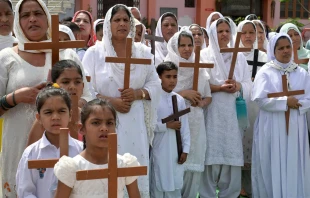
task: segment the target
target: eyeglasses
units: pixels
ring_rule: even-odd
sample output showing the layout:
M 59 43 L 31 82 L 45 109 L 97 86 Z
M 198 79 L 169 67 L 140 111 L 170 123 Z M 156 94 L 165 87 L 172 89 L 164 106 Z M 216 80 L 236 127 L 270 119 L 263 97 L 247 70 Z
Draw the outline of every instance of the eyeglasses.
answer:
M 192 33 L 193 37 L 198 36 L 199 36 L 199 37 L 203 35 L 202 33 L 197 33 L 199 34 L 193 34 Z

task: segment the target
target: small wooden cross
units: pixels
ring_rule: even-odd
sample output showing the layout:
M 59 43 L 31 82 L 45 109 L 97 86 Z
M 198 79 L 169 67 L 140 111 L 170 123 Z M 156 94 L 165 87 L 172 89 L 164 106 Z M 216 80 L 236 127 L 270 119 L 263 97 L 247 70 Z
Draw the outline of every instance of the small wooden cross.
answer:
M 253 61 L 247 61 L 248 65 L 252 65 L 253 66 L 252 73 L 252 78 L 254 79 L 257 72 L 257 67 L 259 66 L 261 67 L 267 63 L 263 62 L 260 62 L 258 61 L 259 49 L 254 49 L 254 57 Z
M 286 96 L 301 95 L 305 93 L 305 92 L 306 91 L 302 90 L 289 91 L 288 88 L 286 75 L 282 75 L 282 84 L 283 92 L 271 93 L 267 95 L 268 98 L 281 97 Z M 290 108 L 287 108 L 289 109 L 285 112 L 286 123 L 287 135 L 289 131 L 289 124 L 290 112 Z
M 151 51 L 154 56 L 155 54 L 155 41 L 160 42 L 164 42 L 164 38 L 162 37 L 157 36 L 155 35 L 156 27 L 156 23 L 155 19 L 152 18 L 151 21 L 151 33 L 152 33 L 151 35 L 145 34 L 145 39 L 151 40 Z
M 59 50 L 61 49 L 74 48 L 81 48 L 85 46 L 85 41 L 59 41 L 59 19 L 58 15 L 52 15 L 51 28 L 52 35 L 51 42 L 35 42 L 25 43 L 24 46 L 25 50 L 34 50 L 47 49 L 51 49 L 52 51 L 52 66 L 57 62 L 59 61 Z
M 147 59 L 131 58 L 132 52 L 132 38 L 127 38 L 126 41 L 126 57 L 106 57 L 105 61 L 107 62 L 114 63 L 123 63 L 125 64 L 124 81 L 124 89 L 128 89 L 130 84 L 130 65 L 133 64 L 138 64 L 151 65 L 152 62 L 151 59 Z
M 69 143 L 68 145 L 69 138 L 69 129 L 67 128 L 61 128 L 60 130 L 59 139 L 60 157 L 61 157 L 64 155 L 68 156 L 69 150 Z M 54 168 L 54 166 L 58 161 L 60 159 L 44 159 L 40 160 L 29 160 L 28 163 L 28 169 L 32 169 L 47 168 Z
M 201 47 L 199 46 L 197 46 L 195 50 L 195 61 L 194 63 L 190 63 L 180 62 L 179 66 L 182 67 L 189 67 L 194 68 L 193 81 L 193 90 L 198 91 L 198 87 L 199 73 L 199 69 L 202 68 L 213 68 L 214 66 L 214 64 L 200 63 L 200 53 Z
M 88 180 L 99 179 L 108 178 L 108 197 L 111 198 L 116 198 L 117 196 L 118 183 L 117 181 L 118 177 L 126 177 L 142 175 L 147 175 L 147 167 L 145 166 L 134 167 L 118 168 L 117 165 L 117 135 L 118 134 L 114 133 L 108 135 L 108 168 L 103 169 L 99 169 L 87 170 L 77 171 L 76 176 L 77 181 L 82 180 Z
M 235 44 L 234 48 L 221 48 L 220 51 L 222 53 L 233 53 L 232 58 L 231 65 L 228 77 L 228 79 L 233 79 L 233 76 L 236 62 L 237 58 L 238 52 L 247 52 L 251 51 L 251 48 L 240 48 L 239 46 L 241 38 L 241 32 L 238 32 L 237 35 Z
M 300 64 L 308 64 L 309 60 L 309 58 L 303 59 L 298 59 L 298 51 L 297 53 L 298 49 L 299 48 L 294 48 L 293 46 L 294 54 L 294 62 L 299 65 Z
M 79 111 L 78 103 L 78 99 L 77 95 L 71 95 L 71 106 L 72 112 L 71 121 L 69 123 L 68 127 L 70 131 L 70 136 L 73 138 L 78 140 L 78 134 L 79 128 L 78 130 L 79 116 L 80 112 Z
M 179 117 L 180 117 L 190 112 L 190 108 L 185 109 L 181 111 L 178 111 L 178 107 L 177 96 L 175 95 L 172 96 L 173 114 L 169 116 L 166 118 L 162 119 L 162 123 L 164 124 L 171 121 L 179 121 Z M 178 153 L 178 159 L 180 159 L 180 157 L 183 151 L 182 144 L 182 142 L 180 130 L 175 130 L 176 132 L 177 149 Z

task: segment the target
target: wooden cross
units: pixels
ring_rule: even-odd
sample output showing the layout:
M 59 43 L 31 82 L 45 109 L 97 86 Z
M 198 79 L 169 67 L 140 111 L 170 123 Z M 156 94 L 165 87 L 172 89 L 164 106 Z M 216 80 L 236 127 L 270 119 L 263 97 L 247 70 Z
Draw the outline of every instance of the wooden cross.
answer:
M 259 49 L 254 49 L 254 57 L 253 61 L 247 61 L 248 65 L 252 65 L 253 66 L 252 73 L 252 78 L 254 79 L 257 72 L 257 67 L 259 66 L 261 67 L 267 63 L 263 62 L 260 62 L 258 61 Z
M 71 106 L 72 112 L 71 121 L 69 123 L 68 127 L 70 131 L 70 136 L 73 138 L 78 140 L 78 135 L 79 127 L 78 129 L 79 118 L 79 114 L 78 99 L 77 95 L 71 95 Z
M 179 66 L 182 67 L 189 67 L 194 68 L 193 81 L 193 90 L 198 91 L 198 87 L 199 71 L 200 68 L 213 68 L 214 66 L 214 64 L 200 63 L 200 53 L 201 47 L 199 46 L 197 46 L 195 50 L 195 61 L 194 63 L 190 63 L 180 62 Z
M 299 48 L 294 48 L 293 46 L 294 54 L 294 62 L 299 65 L 300 64 L 308 64 L 309 60 L 309 58 L 303 59 L 298 59 L 298 51 L 297 53 L 298 49 Z
M 190 112 L 190 108 L 185 109 L 181 111 L 178 111 L 178 107 L 177 96 L 175 95 L 172 96 L 173 114 L 169 116 L 166 118 L 162 119 L 162 123 L 164 124 L 171 121 L 179 121 L 179 117 L 180 117 Z M 180 159 L 180 157 L 183 151 L 182 144 L 182 142 L 180 130 L 175 130 L 176 132 L 177 149 L 178 155 L 178 159 Z
M 88 180 L 99 179 L 108 178 L 108 197 L 111 198 L 116 198 L 117 196 L 118 183 L 117 181 L 118 177 L 126 177 L 142 175 L 147 175 L 147 167 L 145 166 L 134 167 L 118 168 L 117 165 L 117 135 L 118 134 L 114 133 L 108 135 L 108 168 L 103 169 L 99 169 L 87 170 L 77 171 L 76 176 L 77 181 L 82 180 Z
M 286 96 L 301 95 L 305 93 L 305 92 L 306 91 L 302 90 L 289 91 L 288 88 L 286 75 L 282 75 L 282 84 L 283 92 L 271 93 L 267 95 L 268 98 L 281 97 Z M 290 108 L 287 108 L 289 109 L 285 112 L 286 123 L 287 135 L 289 131 L 289 124 L 290 112 Z
M 151 65 L 151 59 L 147 59 L 131 58 L 132 52 L 132 38 L 127 38 L 126 41 L 126 56 L 124 57 L 106 57 L 105 61 L 107 62 L 114 63 L 123 63 L 125 64 L 124 79 L 124 89 L 128 89 L 130 84 L 130 65 L 133 64 L 138 64 Z
M 232 58 L 231 65 L 228 77 L 228 79 L 233 79 L 233 76 L 236 62 L 237 58 L 238 52 L 247 52 L 251 51 L 251 48 L 240 48 L 239 46 L 241 38 L 241 32 L 238 32 L 237 35 L 235 44 L 234 48 L 221 48 L 220 51 L 222 53 L 233 53 Z
M 151 51 L 154 56 L 155 54 L 155 41 L 160 42 L 164 42 L 164 38 L 162 37 L 160 37 L 155 35 L 156 27 L 156 23 L 155 19 L 151 19 L 151 35 L 145 34 L 145 39 L 151 40 Z
M 69 147 L 68 140 L 69 142 L 69 137 L 68 132 L 69 134 L 69 129 L 67 128 L 61 128 L 60 130 L 59 139 L 60 157 L 61 157 L 64 155 L 68 156 L 69 151 Z M 54 168 L 54 166 L 58 161 L 59 159 L 55 158 L 57 159 L 51 159 L 33 160 L 28 160 L 28 169 L 32 169 L 49 168 Z
M 59 19 L 58 15 L 52 15 L 51 28 L 52 35 L 51 40 L 51 42 L 35 42 L 25 43 L 24 46 L 25 50 L 34 50 L 47 49 L 51 49 L 52 51 L 52 66 L 57 62 L 59 61 L 59 50 L 61 49 L 74 48 L 81 48 L 85 46 L 85 41 L 59 41 Z

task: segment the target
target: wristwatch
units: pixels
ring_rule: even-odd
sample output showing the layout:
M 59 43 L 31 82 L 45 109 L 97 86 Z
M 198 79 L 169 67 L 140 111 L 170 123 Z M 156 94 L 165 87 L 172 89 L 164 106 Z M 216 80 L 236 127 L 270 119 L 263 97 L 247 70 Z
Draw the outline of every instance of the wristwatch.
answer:
M 142 99 L 145 99 L 145 94 L 143 90 L 144 89 L 140 89 L 142 93 Z

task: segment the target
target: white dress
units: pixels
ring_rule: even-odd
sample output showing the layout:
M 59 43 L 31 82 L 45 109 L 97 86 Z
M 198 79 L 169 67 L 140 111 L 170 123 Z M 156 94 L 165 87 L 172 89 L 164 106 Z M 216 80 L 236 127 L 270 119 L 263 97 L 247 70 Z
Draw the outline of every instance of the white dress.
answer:
M 156 111 L 159 101 L 160 94 L 157 94 L 161 91 L 160 82 L 157 74 L 154 65 L 131 65 L 130 88 L 137 89 L 143 88 L 148 90 L 151 99 L 150 101 L 142 100 L 137 100 L 132 103 L 130 111 L 127 113 L 123 113 L 117 112 L 118 122 L 117 130 L 118 138 L 118 153 L 123 154 L 128 152 L 137 157 L 142 166 L 149 166 L 149 143 L 152 139 L 152 135 L 149 132 L 150 127 L 154 121 L 154 127 L 151 132 L 154 132 L 156 121 Z M 95 90 L 96 95 L 98 93 L 102 95 L 116 98 L 121 96 L 118 89 L 123 87 L 124 64 L 105 64 L 104 45 L 96 45 L 96 47 L 89 50 L 86 53 L 83 60 L 83 64 L 86 70 L 91 76 L 91 82 Z M 148 176 L 141 176 L 138 180 L 139 188 L 142 197 L 149 197 L 149 181 Z M 148 58 L 153 59 L 151 54 L 149 48 L 140 43 L 135 43 L 136 53 L 138 57 Z
M 35 118 L 36 108 L 34 104 L 27 104 L 21 103 L 8 111 L 2 116 L 5 121 L 3 127 L 2 163 L 2 182 L 7 185 L 2 185 L 3 198 L 6 196 L 11 197 L 16 197 L 15 186 L 15 177 L 18 164 L 27 142 L 29 132 Z M 46 56 L 45 65 L 41 67 L 36 67 L 23 60 L 11 47 L 0 51 L 0 96 L 10 93 L 20 88 L 25 87 L 34 86 L 46 80 L 48 72 L 51 67 L 51 54 L 47 52 Z M 60 52 L 60 59 L 70 59 L 80 63 L 76 54 L 71 48 Z M 85 88 L 83 92 L 84 99 L 89 100 L 91 99 L 90 94 Z M 86 82 L 85 74 L 84 76 L 84 82 Z M 84 73 L 83 68 L 82 71 Z
M 155 188 L 159 191 L 163 192 L 174 191 L 182 188 L 183 184 L 184 165 L 178 164 L 178 156 L 177 149 L 176 134 L 175 130 L 166 127 L 166 124 L 161 123 L 163 119 L 173 114 L 172 98 L 173 94 L 177 96 L 178 108 L 179 111 L 186 109 L 185 102 L 181 96 L 174 92 L 168 93 L 162 90 L 160 104 L 158 110 L 158 120 L 155 131 L 155 136 L 153 142 L 153 146 L 151 154 L 152 178 L 152 182 L 151 189 Z M 190 147 L 190 132 L 188 122 L 188 114 L 180 117 L 181 124 L 182 126 L 180 131 L 182 139 L 183 153 L 189 153 Z
M 287 111 L 287 97 L 267 98 L 268 93 L 282 92 L 282 79 L 281 81 L 282 72 L 268 65 L 273 63 L 267 63 L 257 74 L 254 83 L 252 94 L 252 99 L 260 106 L 259 116 L 255 122 L 254 131 L 252 165 L 252 175 L 253 197 L 258 198 L 264 197 L 269 198 L 306 198 L 310 197 L 310 166 L 309 145 L 308 132 L 305 113 L 310 110 L 310 83 L 309 85 L 310 78 L 307 73 L 303 68 L 299 67 L 289 75 L 289 81 L 291 90 L 305 90 L 305 94 L 293 96 L 303 105 L 298 109 L 290 109 L 289 133 L 287 136 L 285 117 L 285 111 Z
M 75 156 L 77 157 L 71 158 L 64 155 L 55 166 L 54 171 L 55 175 L 58 179 L 60 181 L 72 189 L 71 193 L 70 198 L 108 198 L 108 179 L 85 180 L 77 181 L 76 178 L 76 172 L 81 170 L 85 170 L 100 169 L 108 168 L 108 164 L 99 165 L 91 163 L 84 158 L 80 155 Z M 117 162 L 118 168 L 135 167 L 140 165 L 136 158 L 127 153 L 122 156 L 117 154 Z M 119 177 L 117 187 L 117 198 L 124 198 L 124 188 L 128 185 L 134 182 L 137 178 L 137 176 L 133 176 L 131 177 Z

